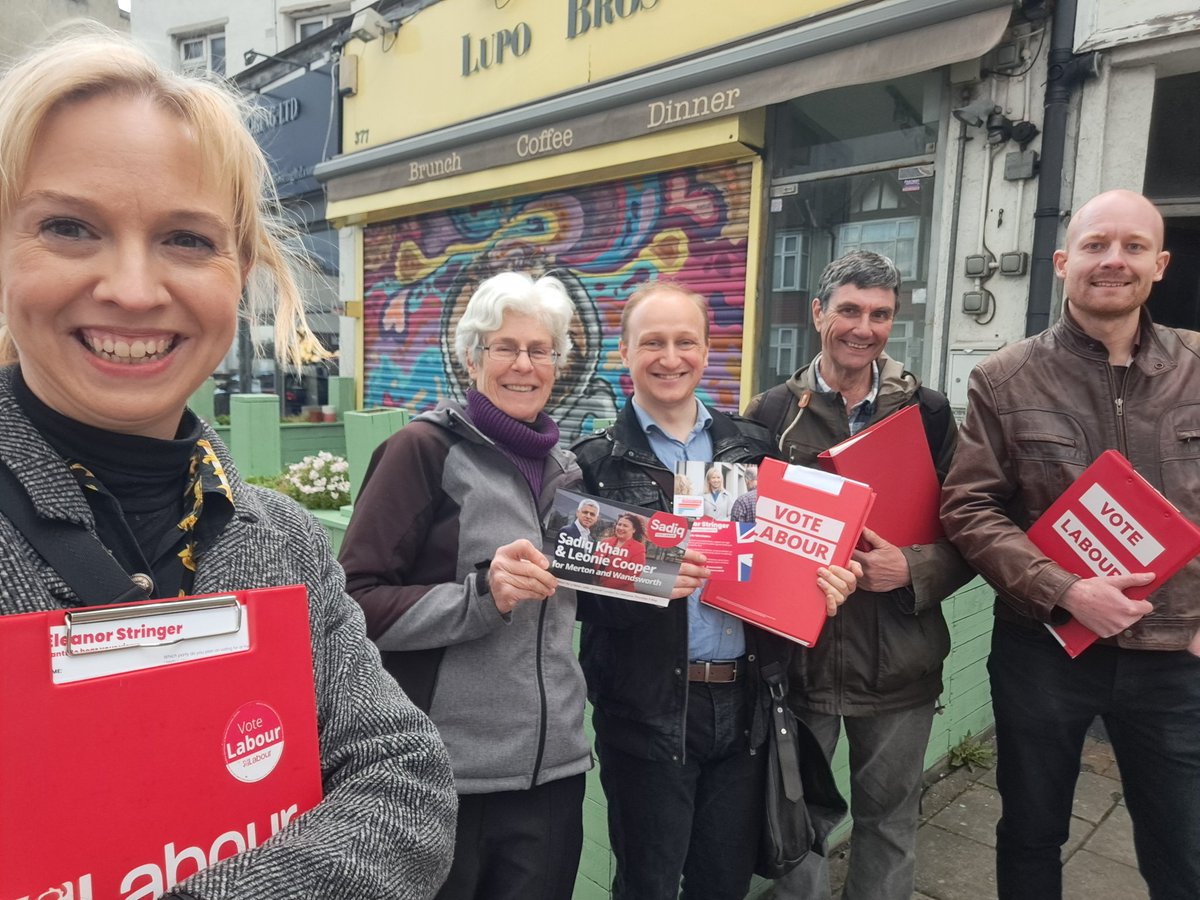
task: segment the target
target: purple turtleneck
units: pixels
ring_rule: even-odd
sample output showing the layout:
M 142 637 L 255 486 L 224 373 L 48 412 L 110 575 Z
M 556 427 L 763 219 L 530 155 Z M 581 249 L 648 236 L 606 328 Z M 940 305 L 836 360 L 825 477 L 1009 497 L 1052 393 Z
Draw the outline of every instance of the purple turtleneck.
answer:
M 495 406 L 489 398 L 474 388 L 469 388 L 467 395 L 466 410 L 472 422 L 480 432 L 492 440 L 512 460 L 527 482 L 535 499 L 540 495 L 546 458 L 560 438 L 559 426 L 542 411 L 533 423 L 524 422 L 510 416 Z

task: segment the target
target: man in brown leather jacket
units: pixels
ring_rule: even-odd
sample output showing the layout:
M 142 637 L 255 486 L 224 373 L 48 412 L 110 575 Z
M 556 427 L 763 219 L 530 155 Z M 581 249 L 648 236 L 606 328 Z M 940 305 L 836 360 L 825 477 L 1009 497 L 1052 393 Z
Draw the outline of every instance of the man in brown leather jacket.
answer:
M 1148 573 L 1082 579 L 1065 572 L 1034 547 L 1023 532 L 1103 450 L 1116 449 L 1191 520 L 1200 522 L 1200 334 L 1154 325 L 1144 308 L 1153 283 L 1161 279 L 1170 255 L 1163 250 L 1163 218 L 1146 198 L 1128 191 L 1108 191 L 1076 211 L 1053 263 L 1065 289 L 1064 317 L 1047 331 L 1002 350 L 977 366 L 970 378 L 968 411 L 953 464 L 944 485 L 942 515 L 947 533 L 966 557 L 997 590 L 996 621 L 989 663 L 999 756 L 997 778 L 1004 809 L 997 831 L 997 885 L 1000 899 L 1061 897 L 1061 844 L 1066 840 L 1084 736 L 1095 715 L 1104 719 L 1122 774 L 1139 867 L 1155 899 L 1200 897 L 1200 650 L 1200 561 L 1194 561 L 1144 601 L 1130 600 L 1121 590 L 1153 581 Z M 1064 619 L 1069 613 L 1102 637 L 1075 660 L 1070 659 L 1043 625 Z

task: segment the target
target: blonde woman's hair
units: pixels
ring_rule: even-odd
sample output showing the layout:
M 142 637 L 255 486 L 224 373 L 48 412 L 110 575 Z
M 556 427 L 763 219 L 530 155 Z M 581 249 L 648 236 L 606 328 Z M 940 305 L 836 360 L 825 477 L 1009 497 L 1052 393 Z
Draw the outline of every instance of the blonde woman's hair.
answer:
M 0 223 L 7 221 L 18 201 L 35 142 L 51 114 L 91 98 L 112 95 L 148 99 L 190 127 L 209 175 L 233 191 L 234 231 L 239 258 L 249 272 L 244 289 L 244 311 L 253 324 L 274 310 L 276 356 L 293 367 L 327 355 L 308 326 L 294 268 L 304 262 L 297 233 L 282 220 L 268 162 L 244 123 L 256 115 L 250 104 L 227 84 L 210 77 L 176 73 L 164 68 L 128 39 L 97 25 L 73 23 L 10 67 L 0 77 Z M 0 363 L 16 362 L 16 349 L 7 328 L 0 325 Z

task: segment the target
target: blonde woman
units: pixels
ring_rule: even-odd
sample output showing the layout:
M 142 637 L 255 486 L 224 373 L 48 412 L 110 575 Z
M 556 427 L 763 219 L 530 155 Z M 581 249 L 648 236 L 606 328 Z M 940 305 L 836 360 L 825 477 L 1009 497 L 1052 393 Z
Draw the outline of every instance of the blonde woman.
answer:
M 312 339 L 274 222 L 267 163 L 243 123 L 247 109 L 219 85 L 166 71 L 129 42 L 107 33 L 87 31 L 41 48 L 0 77 L 0 304 L 5 322 L 0 352 L 0 463 L 15 475 L 38 516 L 91 534 L 157 598 L 303 582 L 308 587 L 324 800 L 255 848 L 214 863 L 167 892 L 169 898 L 319 897 L 352 900 L 430 897 L 442 880 L 450 860 L 456 802 L 446 756 L 433 727 L 384 673 L 321 528 L 291 500 L 240 481 L 220 440 L 185 404 L 230 348 L 243 302 L 276 307 L 276 346 L 294 363 Z M 8 518 L 0 516 L 0 614 L 87 606 L 90 598 L 75 596 Z M 68 767 L 88 760 L 64 744 L 60 763 Z M 103 810 L 88 811 L 90 827 L 104 828 Z

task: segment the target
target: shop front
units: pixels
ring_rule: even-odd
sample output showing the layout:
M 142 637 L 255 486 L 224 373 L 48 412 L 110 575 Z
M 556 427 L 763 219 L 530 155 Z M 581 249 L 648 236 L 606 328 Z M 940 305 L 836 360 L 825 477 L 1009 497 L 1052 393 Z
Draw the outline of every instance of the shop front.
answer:
M 348 307 L 360 315 L 359 367 L 364 403 L 427 408 L 443 397 L 461 397 L 466 384 L 449 348 L 460 311 L 479 281 L 504 268 L 558 275 L 568 287 L 579 310 L 572 339 L 577 349 L 550 405 L 568 436 L 586 431 L 592 418 L 610 418 L 628 393 L 617 349 L 621 304 L 638 285 L 651 278 L 670 277 L 706 295 L 712 307 L 713 348 L 700 394 L 723 409 L 739 410 L 754 392 L 781 380 L 816 351 L 809 307 L 820 271 L 830 259 L 853 248 L 875 249 L 895 258 L 906 278 L 891 351 L 919 372 L 929 361 L 940 166 L 945 158 L 951 63 L 979 58 L 997 42 L 1008 24 L 1011 4 L 995 0 L 759 3 L 736 15 L 716 0 L 633 0 L 496 9 L 454 0 L 440 0 L 374 41 L 347 44 L 343 73 L 353 68 L 354 92 L 343 99 L 343 155 L 316 167 L 328 195 L 327 215 L 343 232 L 342 270 L 358 272 Z

